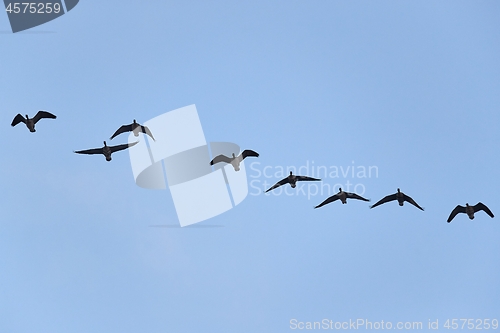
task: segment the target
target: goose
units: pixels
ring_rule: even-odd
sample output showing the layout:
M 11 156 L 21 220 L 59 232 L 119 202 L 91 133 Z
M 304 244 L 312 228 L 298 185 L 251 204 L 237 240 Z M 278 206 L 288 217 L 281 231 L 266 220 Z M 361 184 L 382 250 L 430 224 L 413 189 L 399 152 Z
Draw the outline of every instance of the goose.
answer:
M 474 213 L 482 210 L 486 212 L 492 219 L 494 216 L 490 209 L 485 205 L 483 203 L 479 202 L 474 206 L 470 206 L 467 202 L 465 207 L 460 205 L 457 205 L 451 213 L 447 221 L 449 223 L 452 221 L 455 216 L 459 213 L 466 213 L 471 220 L 474 219 Z
M 123 125 L 112 135 L 110 139 L 112 139 L 118 135 L 122 133 L 129 132 L 133 132 L 136 137 L 138 137 L 139 133 L 141 132 L 148 135 L 155 141 L 154 137 L 153 136 L 148 127 L 140 125 L 141 124 L 137 123 L 135 119 L 134 119 L 132 124 L 127 125 Z
M 424 208 L 420 207 L 412 198 L 406 195 L 402 192 L 401 193 L 399 188 L 398 188 L 396 193 L 385 197 L 370 207 L 371 208 L 377 207 L 378 206 L 384 203 L 392 201 L 397 200 L 400 206 L 403 206 L 405 201 L 406 201 L 423 211 L 424 211 Z
M 259 155 L 258 153 L 252 150 L 244 150 L 239 156 L 235 156 L 234 152 L 233 154 L 232 152 L 232 157 L 228 157 L 222 154 L 215 157 L 210 163 L 210 165 L 213 165 L 220 162 L 223 162 L 232 164 L 235 171 L 239 171 L 240 170 L 239 166 L 240 166 L 241 161 L 247 157 L 258 157 Z
M 29 118 L 27 114 L 24 118 L 21 114 L 17 114 L 13 120 L 11 124 L 11 126 L 15 126 L 21 122 L 25 123 L 30 132 L 36 132 L 35 128 L 35 124 L 41 119 L 46 118 L 52 119 L 56 119 L 56 116 L 48 112 L 44 111 L 38 111 L 36 115 L 32 118 Z
M 339 199 L 341 200 L 342 204 L 346 204 L 348 198 L 351 199 L 356 199 L 364 201 L 371 201 L 368 199 L 364 198 L 357 194 L 348 192 L 344 192 L 341 188 L 339 188 L 339 192 L 336 194 L 328 198 L 320 204 L 313 208 L 318 208 L 335 201 Z
M 299 181 L 321 181 L 321 179 L 312 178 L 312 177 L 303 176 L 299 176 L 293 175 L 292 171 L 290 171 L 290 175 L 278 182 L 270 188 L 264 192 L 266 193 L 276 188 L 286 184 L 289 183 L 293 189 L 296 187 L 296 182 Z
M 74 153 L 81 154 L 90 154 L 88 155 L 97 154 L 102 154 L 106 157 L 106 161 L 110 161 L 112 160 L 111 155 L 112 153 L 129 148 L 137 144 L 139 142 L 135 142 L 130 144 L 125 144 L 114 146 L 107 146 L 106 141 L 104 141 L 104 147 L 100 148 L 91 149 L 78 151 L 74 151 Z

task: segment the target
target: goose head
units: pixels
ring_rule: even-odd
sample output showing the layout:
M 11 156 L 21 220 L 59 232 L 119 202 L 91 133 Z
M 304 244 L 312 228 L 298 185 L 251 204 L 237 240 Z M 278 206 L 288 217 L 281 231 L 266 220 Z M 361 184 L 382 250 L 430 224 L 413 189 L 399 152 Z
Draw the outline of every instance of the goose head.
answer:
M 235 153 L 232 153 L 232 157 L 233 159 L 236 158 Z
M 27 114 L 25 115 L 27 120 L 29 119 L 28 115 Z
M 107 147 L 106 141 L 103 141 L 104 145 L 104 147 Z

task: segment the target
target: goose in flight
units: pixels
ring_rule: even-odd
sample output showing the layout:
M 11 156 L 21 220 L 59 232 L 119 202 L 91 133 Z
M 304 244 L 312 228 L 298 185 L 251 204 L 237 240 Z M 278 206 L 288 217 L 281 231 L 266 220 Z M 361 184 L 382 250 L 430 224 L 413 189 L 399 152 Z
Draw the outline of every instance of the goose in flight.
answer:
M 138 136 L 140 132 L 141 132 L 148 135 L 155 141 L 155 140 L 151 132 L 148 127 L 138 124 L 135 119 L 134 119 L 132 124 L 126 125 L 121 126 L 111 137 L 110 139 L 112 139 L 118 135 L 122 133 L 129 132 L 133 132 L 136 137 Z
M 78 151 L 74 151 L 74 153 L 83 154 L 90 154 L 88 155 L 97 154 L 102 154 L 106 157 L 106 161 L 110 161 L 112 160 L 111 155 L 113 153 L 122 150 L 126 149 L 133 146 L 139 142 L 135 142 L 130 144 L 125 144 L 114 146 L 107 146 L 106 141 L 104 141 L 104 147 L 100 148 L 91 149 Z
M 289 183 L 293 189 L 296 187 L 296 182 L 299 181 L 321 181 L 321 179 L 312 178 L 312 177 L 303 176 L 299 176 L 293 175 L 292 171 L 290 171 L 290 175 L 278 182 L 270 188 L 264 192 L 266 192 L 266 193 L 276 188 L 286 184 Z
M 339 188 L 339 192 L 336 194 L 328 198 L 320 204 L 313 208 L 318 208 L 335 201 L 339 199 L 341 200 L 342 204 L 346 204 L 348 198 L 351 199 L 355 199 L 365 201 L 371 201 L 368 199 L 364 198 L 357 194 L 348 192 L 344 192 L 341 188 Z
M 482 210 L 486 212 L 492 219 L 494 216 L 490 209 L 485 205 L 483 203 L 479 202 L 474 206 L 470 206 L 467 202 L 465 207 L 460 205 L 457 205 L 453 211 L 451 213 L 447 221 L 449 223 L 452 221 L 455 216 L 459 213 L 466 213 L 471 220 L 474 219 L 474 213 Z
M 36 132 L 35 128 L 35 124 L 41 119 L 46 118 L 52 119 L 56 119 L 56 116 L 48 112 L 44 111 L 38 111 L 36 115 L 32 118 L 29 118 L 27 114 L 24 118 L 21 114 L 17 114 L 13 120 L 11 124 L 11 126 L 15 126 L 21 122 L 25 123 L 30 132 Z
M 424 209 L 417 204 L 412 198 L 406 195 L 402 192 L 401 193 L 399 188 L 398 188 L 396 193 L 385 197 L 370 207 L 371 208 L 373 208 L 385 203 L 388 202 L 392 201 L 397 200 L 400 206 L 403 206 L 404 202 L 406 201 L 423 211 Z
M 213 165 L 217 163 L 222 162 L 229 163 L 233 165 L 235 171 L 239 171 L 240 169 L 240 165 L 241 161 L 247 157 L 258 157 L 259 155 L 258 153 L 252 150 L 244 150 L 239 156 L 235 156 L 234 152 L 233 154 L 232 152 L 232 157 L 228 157 L 222 154 L 215 157 L 210 163 L 210 165 Z

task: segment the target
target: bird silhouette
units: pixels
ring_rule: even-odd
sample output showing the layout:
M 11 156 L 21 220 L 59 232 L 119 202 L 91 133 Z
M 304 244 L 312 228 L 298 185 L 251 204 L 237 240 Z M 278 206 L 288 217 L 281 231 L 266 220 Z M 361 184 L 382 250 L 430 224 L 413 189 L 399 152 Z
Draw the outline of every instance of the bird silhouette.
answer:
M 229 163 L 233 165 L 235 171 L 239 171 L 240 169 L 240 165 L 241 161 L 247 157 L 258 157 L 259 155 L 258 153 L 252 150 L 244 150 L 241 154 L 237 156 L 236 157 L 234 153 L 232 153 L 232 157 L 228 157 L 222 154 L 215 157 L 210 163 L 210 165 L 214 165 L 214 164 L 222 162 Z
M 32 118 L 29 118 L 27 114 L 26 117 L 25 117 L 20 114 L 17 114 L 13 120 L 11 124 L 11 126 L 15 126 L 21 122 L 25 123 L 30 132 L 36 132 L 35 128 L 35 124 L 41 119 L 46 118 L 52 119 L 56 119 L 56 116 L 48 112 L 44 111 L 38 111 L 36 115 Z
M 466 213 L 471 220 L 474 219 L 474 213 L 482 210 L 486 212 L 492 219 L 494 216 L 490 209 L 485 205 L 483 203 L 479 202 L 474 206 L 470 206 L 467 202 L 465 207 L 460 205 L 457 205 L 451 213 L 447 221 L 449 224 L 457 214 L 462 213 Z
M 328 198 L 320 204 L 313 208 L 318 208 L 335 201 L 339 199 L 341 200 L 342 204 L 346 204 L 348 198 L 351 199 L 355 199 L 365 201 L 370 201 L 370 200 L 360 196 L 360 195 L 353 193 L 348 192 L 344 192 L 341 188 L 339 188 L 339 192 L 336 194 Z
M 133 132 L 136 137 L 138 137 L 139 133 L 141 132 L 148 135 L 155 141 L 155 140 L 151 132 L 148 127 L 140 125 L 141 124 L 137 123 L 135 119 L 134 119 L 132 124 L 127 125 L 123 125 L 112 135 L 110 139 L 112 139 L 118 135 L 122 133 L 129 132 Z
M 104 141 L 104 147 L 100 148 L 91 149 L 78 151 L 74 151 L 74 153 L 81 154 L 86 154 L 90 155 L 97 154 L 102 154 L 106 157 L 106 161 L 110 161 L 112 160 L 111 155 L 112 153 L 126 149 L 133 146 L 137 144 L 139 142 L 135 142 L 130 144 L 125 144 L 114 146 L 107 146 L 106 141 Z
M 397 200 L 400 206 L 403 206 L 405 201 L 408 202 L 413 205 L 419 209 L 423 211 L 425 209 L 421 207 L 413 200 L 413 199 L 402 192 L 401 193 L 399 187 L 396 194 L 389 195 L 380 200 L 376 203 L 369 208 L 373 208 L 385 203 L 392 201 Z
M 321 181 L 321 179 L 318 179 L 306 176 L 299 176 L 293 175 L 292 171 L 290 171 L 290 175 L 285 178 L 281 180 L 274 185 L 272 187 L 265 191 L 266 193 L 276 188 L 286 184 L 289 183 L 293 189 L 296 187 L 296 182 L 299 181 Z

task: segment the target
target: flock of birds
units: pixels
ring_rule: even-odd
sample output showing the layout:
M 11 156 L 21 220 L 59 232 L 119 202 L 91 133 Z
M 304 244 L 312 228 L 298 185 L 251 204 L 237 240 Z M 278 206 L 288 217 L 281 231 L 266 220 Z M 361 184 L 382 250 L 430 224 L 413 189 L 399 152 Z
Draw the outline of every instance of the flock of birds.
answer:
M 10 126 L 15 126 L 23 121 L 31 133 L 36 132 L 35 125 L 38 121 L 45 118 L 50 119 L 56 119 L 57 117 L 53 114 L 46 111 L 38 111 L 36 115 L 31 119 L 27 114 L 25 117 L 18 113 L 13 120 Z M 96 154 L 100 154 L 104 155 L 107 161 L 112 161 L 111 154 L 118 151 L 124 150 L 137 144 L 139 142 L 135 142 L 130 144 L 124 144 L 113 146 L 108 146 L 105 140 L 104 142 L 104 147 L 77 151 L 74 153 L 91 155 Z M 155 140 L 152 134 L 148 128 L 137 123 L 135 119 L 134 119 L 132 124 L 121 126 L 110 138 L 110 140 L 122 133 L 129 132 L 133 132 L 136 137 L 139 135 L 139 132 L 149 135 L 153 140 Z
M 241 162 L 247 157 L 259 157 L 258 153 L 252 150 L 245 150 L 237 157 L 233 152 L 231 157 L 220 155 L 216 156 L 210 163 L 210 166 L 220 162 L 224 163 L 231 164 L 235 171 L 239 171 Z M 492 218 L 495 216 L 487 206 L 480 202 L 471 207 L 467 202 L 465 207 L 460 205 L 456 206 L 451 213 L 447 221 L 449 223 L 453 220 L 456 215 L 460 213 L 464 213 L 468 215 L 469 219 L 474 219 L 474 212 L 483 211 Z M 91 155 L 96 154 L 100 154 L 104 155 L 107 161 L 112 161 L 111 154 L 118 151 L 124 150 L 137 144 L 138 142 L 113 146 L 108 146 L 104 140 L 104 147 L 77 151 L 73 151 L 78 154 L 86 154 Z M 31 132 L 36 132 L 35 125 L 40 119 L 56 119 L 56 116 L 46 111 L 39 111 L 33 118 L 29 118 L 28 115 L 24 116 L 17 114 L 12 121 L 11 126 L 15 126 L 20 123 L 23 122 Z M 405 201 L 423 211 L 424 209 L 414 200 L 409 196 L 405 194 L 398 188 L 396 193 L 386 196 L 374 204 L 369 207 L 374 208 L 385 203 L 397 200 L 400 206 L 403 206 Z M 155 140 L 150 130 L 145 126 L 141 125 L 134 119 L 132 124 L 122 126 L 109 138 L 111 140 L 120 134 L 128 132 L 133 132 L 136 137 L 143 133 Z M 365 201 L 369 200 L 355 193 L 346 192 L 339 188 L 339 192 L 329 197 L 314 208 L 319 208 L 327 204 L 340 200 L 342 204 L 346 204 L 348 199 L 353 199 Z M 291 188 L 295 188 L 298 181 L 322 181 L 320 179 L 304 176 L 295 175 L 290 171 L 289 175 L 275 184 L 266 191 L 266 193 L 286 184 L 290 184 Z

